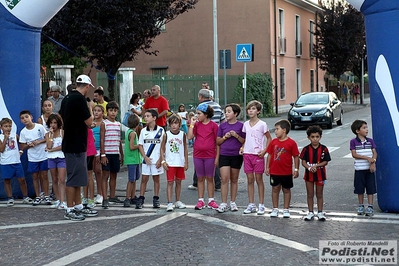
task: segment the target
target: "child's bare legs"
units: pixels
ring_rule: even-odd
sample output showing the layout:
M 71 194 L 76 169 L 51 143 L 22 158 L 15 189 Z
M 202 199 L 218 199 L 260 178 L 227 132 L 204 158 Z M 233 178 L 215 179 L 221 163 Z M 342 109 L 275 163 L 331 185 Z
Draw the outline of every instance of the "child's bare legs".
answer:
M 290 188 L 282 188 L 284 199 L 284 209 L 289 209 L 290 202 L 291 198 L 291 192 Z
M 213 176 L 211 177 L 206 177 L 207 183 L 208 198 L 214 198 L 215 187 L 214 184 L 214 178 Z
M 264 204 L 264 187 L 263 176 L 262 172 L 261 174 L 256 173 L 255 175 L 256 179 L 257 187 L 258 185 L 259 202 L 260 204 Z
M 128 181 L 127 183 L 126 192 L 126 197 L 127 199 L 131 198 L 132 192 L 133 182 Z
M 307 200 L 308 210 L 311 212 L 313 212 L 314 208 L 314 183 L 312 182 L 306 181 Z
M 154 196 L 159 196 L 160 186 L 160 176 L 158 175 L 153 175 L 154 189 Z
M 58 180 L 59 198 L 60 202 L 65 202 L 66 184 L 66 168 L 58 168 Z M 58 196 L 57 197 L 58 199 Z
M 229 182 L 230 176 L 230 171 L 231 167 L 229 166 L 224 166 L 220 168 L 221 184 L 221 193 L 222 203 L 227 203 L 228 189 Z
M 93 163 L 94 163 L 94 170 L 96 179 L 97 189 L 97 194 L 103 196 L 102 193 L 102 170 L 101 163 L 97 162 L 96 158 Z
M 273 208 L 278 208 L 279 202 L 279 195 L 281 190 L 281 186 L 280 184 L 276 186 L 272 186 L 272 202 Z
M 37 173 L 32 173 L 32 176 L 34 188 L 36 196 L 36 197 L 40 197 L 40 181 L 39 172 L 35 172 Z
M 169 182 L 168 180 L 167 185 L 167 201 L 168 203 L 172 202 L 173 185 L 174 183 L 173 181 Z
M 42 188 L 42 192 L 46 193 L 45 194 L 45 195 L 49 195 L 49 187 L 48 172 L 46 169 L 45 171 L 41 171 L 39 172 L 40 180 Z
M 84 189 L 84 197 L 88 199 L 90 198 L 90 199 L 94 198 L 94 185 L 93 172 L 92 170 L 88 170 L 88 186 L 85 186 Z
M 181 181 L 183 180 L 180 180 L 176 179 L 175 182 L 175 194 L 176 202 L 179 201 L 180 201 L 181 187 Z
M 18 178 L 19 185 L 22 193 L 23 197 L 27 197 L 28 196 L 27 187 L 26 181 L 24 177 L 20 177 L 22 178 Z M 10 190 L 11 188 L 11 183 L 10 185 Z M 11 196 L 12 194 L 12 189 L 11 191 Z M 7 195 L 8 197 L 8 194 Z
M 109 173 L 110 175 L 109 171 L 103 170 L 102 171 L 102 195 L 104 200 L 107 200 L 108 198 L 108 183 Z
M 323 209 L 323 192 L 324 186 L 317 186 L 316 184 L 316 192 L 317 204 L 318 210 L 320 213 Z
M 373 205 L 373 194 L 367 194 L 368 202 L 369 205 Z
M 144 196 L 145 194 L 146 189 L 149 178 L 149 175 L 142 175 L 142 178 L 140 186 L 140 196 Z
M 59 184 L 58 175 L 58 169 L 56 168 L 51 168 L 50 171 L 51 176 L 52 180 L 52 188 L 55 195 L 57 199 L 60 199 L 60 192 L 58 184 Z
M 249 203 L 254 203 L 254 185 L 255 177 L 253 173 L 247 173 L 247 187 Z
M 110 172 L 110 178 L 109 182 L 110 192 L 110 198 L 115 198 L 116 196 L 116 185 L 117 173 L 115 172 Z
M 4 179 L 4 187 L 7 197 L 10 198 L 12 197 L 11 179 Z
M 358 197 L 359 205 L 363 205 L 364 203 L 364 194 L 358 194 Z
M 136 181 L 134 182 L 130 182 L 131 184 L 131 189 L 130 194 L 129 194 L 132 199 L 136 197 Z
M 197 185 L 198 193 L 198 198 L 204 198 L 205 182 L 205 177 L 198 177 Z
M 237 194 L 238 188 L 238 180 L 240 169 L 237 169 L 231 168 L 230 173 L 230 194 L 231 202 L 235 202 Z

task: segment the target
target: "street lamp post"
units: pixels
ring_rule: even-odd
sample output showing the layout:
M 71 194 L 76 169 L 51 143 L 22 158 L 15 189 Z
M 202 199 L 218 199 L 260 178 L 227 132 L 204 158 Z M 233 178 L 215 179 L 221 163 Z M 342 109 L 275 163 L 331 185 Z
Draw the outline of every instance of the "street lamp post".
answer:
M 217 28 L 217 0 L 213 0 L 213 31 L 214 35 L 213 39 L 214 49 L 214 85 L 215 97 L 214 101 L 218 103 L 219 103 L 219 97 L 218 78 L 218 47 Z

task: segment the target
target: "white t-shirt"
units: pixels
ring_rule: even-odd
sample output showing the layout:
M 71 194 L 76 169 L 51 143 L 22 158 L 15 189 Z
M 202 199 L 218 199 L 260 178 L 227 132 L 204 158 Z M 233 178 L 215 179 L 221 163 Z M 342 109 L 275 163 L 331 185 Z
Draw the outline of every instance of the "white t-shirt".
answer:
M 255 125 L 251 127 L 249 121 L 245 121 L 242 131 L 246 133 L 246 137 L 244 147 L 243 153 L 246 154 L 257 154 L 260 152 L 265 149 L 266 141 L 265 133 L 268 132 L 268 128 L 266 123 L 264 121 L 260 120 L 255 124 Z
M 34 123 L 34 128 L 30 130 L 29 130 L 25 127 L 21 130 L 20 135 L 20 143 L 23 143 L 28 144 L 36 140 L 41 140 L 45 139 L 46 130 L 45 129 L 41 124 Z M 46 144 L 45 142 L 28 149 L 27 151 L 28 159 L 29 162 L 40 162 L 44 160 L 47 160 L 47 151 L 45 150 Z
M 142 129 L 140 134 L 139 141 L 139 145 L 143 146 L 144 152 L 147 155 L 150 148 L 152 144 L 153 145 L 153 149 L 152 153 L 148 156 L 152 160 L 152 164 L 156 164 L 157 160 L 159 160 L 160 156 L 160 151 L 162 138 L 165 133 L 164 129 L 162 127 L 156 126 L 154 130 L 150 131 L 146 127 Z M 157 135 L 159 131 L 160 132 L 158 136 L 157 136 Z M 156 136 L 158 137 L 156 139 L 155 136 Z
M 12 164 L 21 163 L 20 158 L 18 143 L 17 141 L 16 134 L 11 134 L 9 137 L 5 147 L 4 152 L 1 153 L 1 165 L 7 165 Z M 4 134 L 0 134 L 0 139 L 3 143 L 4 139 Z
M 178 131 L 180 132 L 176 135 L 169 131 L 165 133 L 167 137 L 166 143 L 165 154 L 165 160 L 169 166 L 176 167 L 184 167 L 185 163 L 184 148 L 184 132 L 182 131 Z

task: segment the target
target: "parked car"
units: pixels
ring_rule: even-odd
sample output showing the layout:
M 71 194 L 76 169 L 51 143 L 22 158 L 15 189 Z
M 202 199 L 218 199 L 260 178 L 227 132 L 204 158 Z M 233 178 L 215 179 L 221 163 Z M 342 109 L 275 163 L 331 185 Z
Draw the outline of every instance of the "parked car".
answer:
M 331 129 L 334 122 L 338 125 L 342 125 L 343 121 L 343 110 L 341 101 L 339 100 L 334 92 L 306 92 L 299 96 L 295 103 L 290 103 L 291 107 L 292 106 L 288 113 L 288 119 L 291 123 L 292 129 L 295 129 L 295 126 L 324 125 L 329 129 Z

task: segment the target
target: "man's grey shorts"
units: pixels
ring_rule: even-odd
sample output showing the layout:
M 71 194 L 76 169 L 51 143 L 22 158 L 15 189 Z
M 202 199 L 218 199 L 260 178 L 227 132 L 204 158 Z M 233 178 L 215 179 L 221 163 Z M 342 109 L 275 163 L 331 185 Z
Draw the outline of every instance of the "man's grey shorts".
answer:
M 86 152 L 82 152 L 84 153 L 64 153 L 66 162 L 67 177 L 66 186 L 69 187 L 79 187 L 86 186 L 88 185 L 88 181 L 87 164 Z

